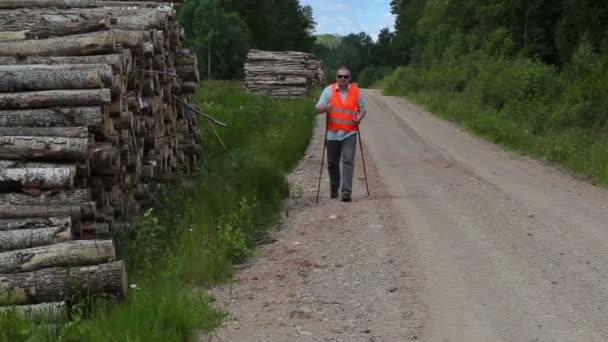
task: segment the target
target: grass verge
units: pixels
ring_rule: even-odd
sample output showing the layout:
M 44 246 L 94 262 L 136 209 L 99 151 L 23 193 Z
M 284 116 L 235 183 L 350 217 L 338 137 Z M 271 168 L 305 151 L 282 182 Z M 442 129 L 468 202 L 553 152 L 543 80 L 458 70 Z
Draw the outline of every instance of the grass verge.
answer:
M 488 56 L 480 53 L 463 56 L 454 61 L 444 60 L 425 67 L 408 66 L 399 68 L 381 82 L 386 95 L 405 96 L 447 120 L 453 121 L 488 140 L 506 147 L 561 166 L 597 184 L 608 184 L 608 120 L 604 110 L 608 107 L 606 84 L 608 80 L 608 58 L 603 59 L 585 50 L 584 46 L 579 49 L 572 64 L 560 71 L 536 61 L 520 58 L 511 59 Z
M 278 222 L 281 203 L 289 191 L 285 176 L 296 164 L 303 154 L 311 137 L 314 118 L 311 100 L 296 100 L 282 101 L 245 94 L 241 90 L 241 84 L 233 82 L 213 82 L 202 87 L 197 98 L 205 111 L 228 123 L 228 128 L 217 128 L 231 152 L 229 157 L 209 130 L 203 129 L 205 164 L 196 176 L 183 178 L 156 194 L 157 204 L 140 219 L 134 228 L 120 236 L 120 253 L 127 262 L 131 287 L 127 300 L 121 303 L 95 301 L 94 310 L 77 310 L 71 321 L 59 324 L 34 324 L 27 319 L 12 312 L 0 313 L 0 341 L 178 341 L 197 340 L 197 330 L 210 331 L 222 321 L 223 313 L 211 307 L 201 288 L 230 279 L 233 271 L 232 265 L 250 256 L 258 238 Z M 200 127 L 208 127 L 201 120 Z

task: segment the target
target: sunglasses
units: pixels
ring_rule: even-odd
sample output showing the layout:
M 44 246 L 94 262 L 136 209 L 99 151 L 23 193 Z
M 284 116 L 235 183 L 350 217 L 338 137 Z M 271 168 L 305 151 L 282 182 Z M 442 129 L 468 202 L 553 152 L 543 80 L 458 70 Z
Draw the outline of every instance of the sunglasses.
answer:
M 337 78 L 343 79 L 347 79 L 350 78 L 350 75 L 337 75 Z

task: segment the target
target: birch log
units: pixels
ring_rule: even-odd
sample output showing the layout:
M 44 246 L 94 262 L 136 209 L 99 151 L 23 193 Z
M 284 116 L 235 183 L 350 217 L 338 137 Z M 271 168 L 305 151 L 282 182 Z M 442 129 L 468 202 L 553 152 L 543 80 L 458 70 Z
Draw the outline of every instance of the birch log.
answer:
M 69 127 L 86 126 L 91 130 L 96 131 L 100 131 L 102 126 L 103 113 L 101 105 L 91 107 L 67 107 L 17 110 L 18 109 L 8 110 L 0 110 L 0 127 Z
M 84 7 L 92 7 L 96 5 L 96 0 L 0 0 L 0 9 L 26 8 L 37 7 L 46 8 L 50 7 L 57 8 Z
M 89 55 L 113 52 L 116 48 L 115 36 L 112 31 L 101 31 L 99 32 L 88 33 L 70 36 L 35 40 L 27 40 L 7 42 L 0 42 L 0 55 L 9 56 L 66 56 Z
M 29 304 L 51 301 L 64 300 L 76 295 L 86 296 L 107 293 L 122 298 L 127 294 L 127 278 L 126 269 L 122 261 L 116 262 L 92 266 L 68 268 L 64 267 L 50 268 L 26 273 L 6 274 L 0 275 L 0 305 Z
M 28 160 L 63 160 L 76 161 L 85 159 L 87 155 L 88 139 L 76 138 L 50 137 L 28 136 L 0 136 L 0 158 L 5 159 Z
M 85 26 L 86 19 L 90 21 L 95 20 L 99 22 L 105 19 L 111 22 L 112 29 L 139 30 L 167 30 L 169 18 L 175 17 L 175 9 L 170 7 L 140 8 L 125 6 L 121 7 L 85 8 L 57 9 L 35 9 L 4 11 L 0 11 L 0 24 L 4 21 L 8 23 L 3 31 L 16 31 L 20 29 L 32 27 L 37 28 L 42 23 L 46 23 L 50 26 L 54 26 L 64 22 L 66 26 L 73 27 L 81 27 Z M 106 27 L 100 27 L 96 30 L 104 29 Z
M 4 307 L 0 307 L 0 313 L 11 312 L 15 312 L 37 322 L 51 323 L 62 322 L 68 319 L 68 309 L 65 301 L 60 302 L 54 302 L 37 304 L 8 306 Z
M 0 168 L 0 196 L 2 196 L 1 192 L 6 191 L 20 191 L 24 188 L 34 188 L 42 190 L 63 189 L 71 189 L 74 185 L 74 180 L 76 173 L 76 166 L 67 165 L 62 167 L 52 167 L 44 168 L 36 167 L 14 168 Z M 0 203 L 8 203 L 1 200 Z
M 27 193 L 0 193 L 0 203 L 6 203 L 14 205 L 26 205 L 69 204 L 76 205 L 85 202 L 91 201 L 91 193 L 89 189 L 78 189 L 74 190 L 64 190 L 44 191 L 34 195 Z
M 77 240 L 56 244 L 0 253 L 0 274 L 28 272 L 50 267 L 69 266 L 82 266 L 98 264 L 114 261 L 115 257 L 115 250 L 112 240 Z
M 87 33 L 111 28 L 111 22 L 109 16 L 102 14 L 71 15 L 69 14 L 53 13 L 54 11 L 37 12 L 30 10 L 19 10 L 15 11 L 0 11 L 0 41 L 14 41 L 30 39 L 42 39 L 52 37 L 56 37 Z
M 59 204 L 53 205 L 13 205 L 5 203 L 0 204 L 0 218 L 8 219 L 19 218 L 26 218 L 37 217 L 41 218 L 52 217 L 59 217 L 70 216 L 72 220 L 89 219 L 95 219 L 95 202 L 87 202 L 77 205 L 63 205 Z
M 8 230 L 0 231 L 0 252 L 4 252 L 40 246 L 55 244 L 71 240 L 72 236 L 71 227 L 50 227 L 48 228 L 30 229 Z
M 109 54 L 105 55 L 77 56 L 21 56 L 17 57 L 9 56 L 0 56 L 0 65 L 11 65 L 44 64 L 52 65 L 73 64 L 107 64 L 112 67 L 115 73 L 119 74 L 123 74 L 123 69 L 126 65 L 126 61 L 122 54 Z M 128 53 L 130 51 L 126 50 L 124 51 Z
M 53 227 L 56 229 L 60 227 L 72 227 L 71 218 L 72 217 L 66 216 L 63 217 L 35 218 L 6 219 L 0 219 L 0 231 L 10 230 L 29 229 L 33 229 L 48 228 Z
M 0 93 L 0 110 L 5 109 L 16 109 L 39 108 L 77 106 L 109 105 L 111 102 L 111 93 L 109 89 L 88 89 L 84 90 L 52 90 L 31 92 L 15 93 Z
M 22 136 L 45 137 L 54 137 L 71 138 L 84 139 L 88 138 L 89 134 L 87 127 L 0 127 L 0 136 Z
M 0 92 L 12 92 L 46 90 L 73 89 L 81 89 L 108 88 L 113 86 L 113 75 L 112 66 L 105 64 L 74 64 L 72 65 L 0 65 Z

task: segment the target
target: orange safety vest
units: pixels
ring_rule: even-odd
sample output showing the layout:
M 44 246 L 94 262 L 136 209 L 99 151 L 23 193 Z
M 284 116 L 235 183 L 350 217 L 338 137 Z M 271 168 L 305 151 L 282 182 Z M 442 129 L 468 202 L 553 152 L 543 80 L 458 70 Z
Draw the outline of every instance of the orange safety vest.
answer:
M 331 106 L 331 112 L 328 113 L 327 124 L 327 130 L 336 131 L 342 130 L 348 132 L 352 132 L 357 130 L 357 126 L 354 122 L 356 113 L 359 112 L 359 105 L 358 105 L 360 93 L 360 89 L 353 83 L 350 84 L 345 101 L 342 101 L 340 91 L 338 91 L 338 84 L 334 83 L 331 87 L 332 93 L 329 102 Z

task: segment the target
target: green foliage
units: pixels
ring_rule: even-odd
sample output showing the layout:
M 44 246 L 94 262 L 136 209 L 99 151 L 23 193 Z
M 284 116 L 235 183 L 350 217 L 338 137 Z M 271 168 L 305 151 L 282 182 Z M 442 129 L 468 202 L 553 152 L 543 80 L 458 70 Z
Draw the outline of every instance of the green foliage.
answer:
M 0 313 L 0 340 L 13 342 L 30 341 L 195 341 L 198 328 L 208 332 L 219 324 L 225 314 L 211 307 L 201 288 L 227 280 L 231 277 L 234 263 L 243 261 L 250 256 L 257 240 L 278 222 L 281 203 L 289 191 L 285 176 L 303 155 L 311 136 L 314 117 L 311 99 L 282 101 L 241 93 L 242 85 L 237 83 L 214 82 L 201 90 L 198 99 L 205 111 L 228 123 L 228 127 L 218 129 L 231 152 L 229 157 L 207 128 L 203 133 L 206 164 L 201 165 L 201 171 L 193 177 L 185 177 L 155 192 L 156 205 L 143 216 L 132 229 L 128 229 L 119 239 L 119 254 L 128 261 L 130 290 L 127 300 L 121 303 L 92 300 L 92 311 L 87 309 L 88 303 L 82 303 L 83 310 L 70 321 L 57 325 L 39 325 L 15 313 Z M 201 128 L 207 123 L 200 121 Z
M 341 45 L 342 41 L 342 37 L 338 35 L 328 34 L 321 34 L 316 36 L 316 44 L 322 45 L 332 49 L 338 48 Z
M 588 42 L 583 41 L 573 56 L 572 61 L 561 73 L 555 68 L 539 61 L 520 57 L 513 58 L 499 57 L 480 51 L 469 53 L 445 54 L 443 58 L 427 67 L 401 66 L 381 82 L 385 92 L 392 95 L 406 95 L 423 104 L 447 118 L 458 122 L 491 141 L 531 154 L 549 161 L 560 163 L 574 171 L 591 177 L 597 181 L 608 183 L 608 119 L 605 114 L 608 109 L 608 58 L 598 55 Z
M 570 60 L 581 36 L 587 35 L 590 43 L 595 49 L 605 49 L 607 45 L 608 21 L 608 3 L 589 0 L 582 1 L 568 0 L 553 1 L 545 0 L 473 0 L 455 1 L 433 0 L 392 0 L 391 5 L 392 13 L 396 16 L 394 44 L 395 50 L 399 51 L 398 63 L 403 64 L 410 63 L 428 65 L 441 58 L 454 33 L 463 34 L 469 43 L 468 47 L 470 52 L 477 50 L 489 40 L 494 42 L 486 45 L 490 49 L 498 42 L 508 42 L 507 52 L 519 54 L 524 57 L 536 58 L 544 62 L 558 66 L 566 65 Z
M 257 1 L 249 0 L 244 1 L 228 0 L 186 0 L 180 11 L 179 20 L 184 28 L 186 35 L 186 45 L 196 52 L 199 60 L 199 67 L 203 74 L 215 79 L 239 79 L 243 77 L 243 66 L 246 59 L 246 53 L 251 48 L 270 50 L 295 50 L 307 52 L 311 52 L 315 39 L 312 34 L 315 24 L 311 6 L 301 6 L 298 0 L 284 0 L 280 1 L 266 0 Z M 211 75 L 207 75 L 208 64 L 211 60 Z
M 362 70 L 370 64 L 370 59 L 371 53 L 374 43 L 369 35 L 364 32 L 356 34 L 350 34 L 341 38 L 340 44 L 335 47 L 330 47 L 323 45 L 317 44 L 313 50 L 324 63 L 325 78 L 330 82 L 334 81 L 336 72 L 339 67 L 346 66 L 351 70 L 353 76 L 353 80 L 357 81 Z
M 374 87 L 379 81 L 383 79 L 390 74 L 393 70 L 393 68 L 389 66 L 373 66 L 363 69 L 358 79 L 358 86 L 367 88 Z
M 540 0 L 473 0 L 455 1 L 433 0 L 392 0 L 391 9 L 396 18 L 395 32 L 390 46 L 402 53 L 397 56 L 400 64 L 408 64 L 398 68 L 381 82 L 387 93 L 412 97 L 447 118 L 458 122 L 490 140 L 564 165 L 577 172 L 590 176 L 599 181 L 608 182 L 607 166 L 608 162 L 608 92 L 608 19 L 608 3 L 588 0 L 583 1 L 565 0 L 556 1 Z

